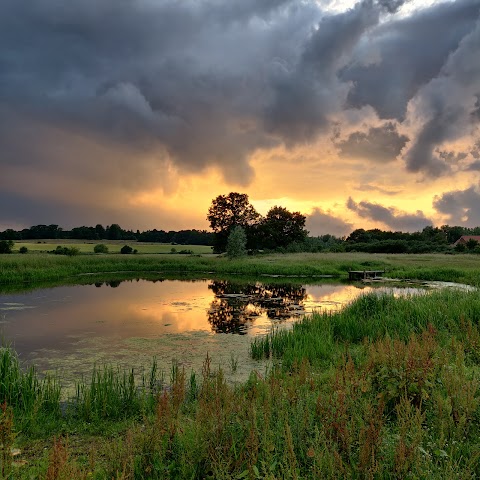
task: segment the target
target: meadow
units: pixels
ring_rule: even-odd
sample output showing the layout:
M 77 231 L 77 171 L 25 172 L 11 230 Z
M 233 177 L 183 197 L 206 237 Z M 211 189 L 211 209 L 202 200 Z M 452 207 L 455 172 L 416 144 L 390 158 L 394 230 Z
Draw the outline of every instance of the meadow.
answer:
M 362 297 L 339 313 L 310 315 L 288 332 L 275 331 L 252 344 L 252 356 L 272 359 L 270 371 L 253 371 L 245 383 L 229 385 L 222 370 L 213 370 L 207 355 L 201 375 L 189 374 L 173 363 L 171 372 L 160 372 L 154 363 L 138 382 L 132 372 L 102 365 L 87 379 L 79 379 L 73 397 L 63 401 L 59 379 L 39 376 L 34 368 L 22 369 L 18 357 L 10 347 L 0 350 L 0 459 L 3 478 L 194 479 L 434 478 L 475 478 L 480 475 L 480 298 L 477 292 L 444 289 L 421 296 L 406 298 L 372 294 Z M 96 269 L 128 270 L 151 271 L 163 270 L 267 273 L 271 275 L 344 275 L 349 268 L 386 268 L 388 276 L 464 282 L 478 286 L 479 261 L 475 255 L 430 255 L 306 254 L 262 256 L 234 261 L 216 257 L 168 256 L 168 263 L 152 255 L 117 255 L 64 257 L 33 255 L 4 255 L 0 260 L 0 278 L 10 281 L 3 271 L 14 271 L 14 263 L 24 275 L 30 271 L 32 280 L 46 267 L 46 276 L 73 275 Z
M 31 252 L 41 252 L 43 253 L 54 250 L 57 246 L 66 247 L 74 247 L 78 249 L 80 253 L 94 253 L 94 247 L 98 244 L 104 244 L 108 249 L 109 253 L 120 253 L 120 249 L 125 245 L 129 245 L 136 249 L 140 254 L 161 254 L 172 253 L 172 248 L 174 252 L 185 251 L 189 251 L 195 254 L 205 254 L 213 252 L 211 247 L 202 245 L 178 245 L 142 242 L 123 240 L 113 240 L 99 241 L 87 240 L 83 241 L 79 240 L 57 239 L 49 239 L 45 240 L 27 240 L 15 242 L 14 252 L 18 252 L 20 248 L 25 247 Z
M 244 275 L 253 277 L 262 275 L 309 276 L 323 276 L 346 277 L 348 270 L 363 270 L 376 269 L 385 270 L 385 276 L 393 278 L 404 279 L 451 281 L 476 285 L 480 284 L 480 256 L 471 254 L 379 254 L 357 253 L 310 253 L 255 255 L 232 260 L 223 256 L 200 254 L 170 254 L 166 255 L 138 254 L 125 255 L 117 254 L 98 254 L 69 256 L 40 253 L 0 255 L 0 285 L 18 285 L 46 281 L 72 280 L 80 274 L 98 274 L 124 272 L 195 274 Z

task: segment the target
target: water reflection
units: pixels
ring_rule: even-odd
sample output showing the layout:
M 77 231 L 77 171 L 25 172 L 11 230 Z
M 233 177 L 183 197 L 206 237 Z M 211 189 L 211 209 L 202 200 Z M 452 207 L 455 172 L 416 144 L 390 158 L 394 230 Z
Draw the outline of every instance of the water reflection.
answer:
M 208 351 L 215 366 L 229 364 L 232 354 L 242 359 L 237 375 L 248 375 L 251 370 L 260 368 L 248 355 L 251 337 L 267 333 L 274 324 L 287 329 L 300 317 L 315 310 L 334 311 L 363 293 L 371 291 L 372 287 L 359 288 L 341 283 L 287 284 L 214 280 L 175 280 L 158 278 L 153 281 L 142 279 L 99 281 L 91 280 L 92 284 L 39 289 L 25 293 L 0 295 L 0 315 L 1 333 L 8 342 L 12 342 L 23 360 L 34 363 L 42 370 L 58 370 L 70 372 L 72 377 L 91 372 L 93 364 L 113 363 L 132 368 L 148 367 L 154 355 L 167 372 L 174 358 L 186 368 L 200 369 Z
M 306 289 L 302 286 L 294 285 L 273 285 L 254 283 L 241 284 L 228 281 L 213 281 L 207 286 L 216 295 L 207 314 L 209 322 L 216 333 L 230 333 L 245 334 L 253 321 L 262 315 L 273 320 L 284 320 L 293 316 L 304 314 L 303 302 L 307 297 Z

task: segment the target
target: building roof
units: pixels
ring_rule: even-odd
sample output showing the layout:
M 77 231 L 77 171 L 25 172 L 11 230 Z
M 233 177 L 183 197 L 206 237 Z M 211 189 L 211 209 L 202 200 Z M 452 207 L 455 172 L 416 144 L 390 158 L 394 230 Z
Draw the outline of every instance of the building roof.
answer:
M 470 240 L 474 240 L 480 243 L 480 236 L 478 235 L 463 235 L 465 236 L 461 236 L 454 244 L 454 246 L 460 243 L 466 243 Z

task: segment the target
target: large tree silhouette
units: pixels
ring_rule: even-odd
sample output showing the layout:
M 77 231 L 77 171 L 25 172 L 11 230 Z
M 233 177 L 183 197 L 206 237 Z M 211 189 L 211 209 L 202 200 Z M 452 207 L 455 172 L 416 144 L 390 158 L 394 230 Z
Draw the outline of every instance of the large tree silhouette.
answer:
M 257 223 L 260 218 L 260 216 L 253 206 L 249 202 L 248 195 L 236 192 L 232 192 L 227 195 L 219 195 L 213 200 L 208 212 L 207 219 L 216 235 L 214 249 L 217 253 L 225 251 L 228 237 L 233 227 L 238 226 L 242 227 L 248 232 L 249 228 Z

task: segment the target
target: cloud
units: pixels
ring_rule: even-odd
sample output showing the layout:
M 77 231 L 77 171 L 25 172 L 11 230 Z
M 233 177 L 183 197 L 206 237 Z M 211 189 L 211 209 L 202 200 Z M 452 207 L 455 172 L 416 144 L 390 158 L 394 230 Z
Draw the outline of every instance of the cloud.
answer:
M 330 15 L 317 0 L 247 0 L 235 2 L 220 0 L 85 0 L 29 2 L 25 0 L 3 0 L 0 21 L 0 188 L 14 198 L 38 199 L 63 218 L 62 198 L 76 216 L 96 204 L 113 205 L 113 200 L 151 189 L 171 193 L 182 183 L 182 177 L 219 171 L 229 185 L 247 187 L 256 178 L 252 159 L 256 153 L 276 148 L 287 152 L 294 149 L 326 144 L 334 125 L 341 129 L 347 115 L 361 117 L 366 109 L 379 115 L 359 122 L 368 124 L 367 132 L 357 125 L 340 144 L 342 154 L 386 162 L 404 152 L 404 167 L 410 172 L 435 176 L 450 172 L 454 162 L 441 157 L 438 152 L 459 150 L 443 143 L 457 141 L 461 135 L 470 137 L 478 119 L 478 22 L 480 0 L 460 0 L 431 6 L 406 18 L 396 15 L 402 0 L 362 0 L 343 12 Z M 322 168 L 326 162 L 318 151 L 314 160 L 303 168 Z M 330 139 L 325 149 L 329 158 L 336 153 Z M 466 152 L 474 147 L 470 139 L 462 139 Z
M 355 190 L 365 192 L 378 192 L 384 195 L 391 196 L 395 196 L 400 194 L 402 190 L 390 190 L 382 188 L 377 186 L 371 185 L 359 185 L 355 187 Z
M 390 121 L 378 127 L 370 127 L 367 132 L 357 131 L 350 134 L 347 139 L 340 141 L 336 144 L 339 148 L 339 154 L 346 157 L 359 158 L 380 162 L 387 162 L 395 160 L 409 139 L 407 136 L 399 134 L 395 124 Z
M 266 110 L 265 122 L 267 130 L 280 136 L 287 144 L 307 142 L 312 140 L 318 132 L 329 124 L 329 115 L 341 109 L 350 87 L 338 80 L 337 71 L 345 64 L 357 42 L 369 29 L 378 24 L 380 16 L 380 10 L 377 5 L 370 1 L 360 1 L 354 8 L 342 13 L 324 17 L 307 40 L 295 64 L 282 63 L 272 73 L 270 79 L 272 91 L 272 99 Z
M 465 190 L 456 190 L 444 193 L 435 197 L 433 204 L 434 208 L 441 213 L 447 215 L 449 224 L 456 225 L 462 225 L 468 227 L 480 226 L 480 187 L 477 185 L 473 185 Z
M 232 183 L 245 184 L 251 180 L 253 173 L 248 164 L 248 156 L 254 149 L 271 145 L 272 141 L 259 127 L 258 99 L 264 87 L 261 71 L 275 53 L 274 43 L 279 35 L 289 35 L 296 22 L 286 16 L 291 0 L 248 1 L 237 3 L 216 1 L 152 2 L 103 0 L 99 2 L 75 0 L 66 5 L 56 1 L 42 2 L 32 6 L 27 2 L 7 1 L 2 5 L 3 14 L 0 23 L 0 92 L 0 103 L 5 107 L 0 122 L 9 117 L 8 110 L 23 112 L 15 118 L 20 122 L 37 117 L 39 124 L 49 123 L 53 127 L 95 137 L 99 142 L 122 144 L 141 151 L 168 153 L 178 167 L 187 171 L 200 171 L 213 164 L 219 167 Z M 314 20 L 310 14 L 310 19 L 297 34 L 303 36 Z M 279 47 L 281 57 L 289 57 L 288 48 Z M 303 15 L 312 8 L 305 5 Z
M 405 155 L 406 168 L 412 172 L 422 171 L 431 176 L 436 177 L 451 170 L 451 166 L 438 153 L 438 146 L 445 142 L 461 139 L 469 132 L 477 121 L 471 116 L 475 109 L 480 81 L 480 65 L 478 61 L 480 46 L 480 21 L 477 21 L 475 29 L 463 38 L 457 50 L 449 56 L 439 75 L 419 90 L 416 98 L 412 100 L 409 115 L 412 119 L 419 118 L 423 119 L 416 136 Z
M 339 237 L 349 234 L 353 229 L 353 225 L 350 223 L 340 218 L 329 211 L 324 211 L 319 208 L 314 208 L 312 212 L 306 217 L 306 226 L 310 236 L 319 236 L 329 234 Z
M 477 160 L 473 162 L 465 169 L 468 171 L 480 171 L 480 160 Z
M 405 117 L 408 103 L 416 94 L 420 88 L 438 75 L 449 55 L 457 49 L 463 37 L 473 30 L 479 14 L 480 1 L 460 0 L 453 2 L 445 2 L 403 19 L 384 23 L 364 37 L 358 42 L 352 55 L 352 60 L 340 73 L 341 80 L 354 82 L 354 86 L 348 93 L 348 105 L 357 108 L 367 105 L 373 106 L 381 118 L 386 119 L 394 118 L 401 120 Z M 375 52 L 375 61 L 369 61 Z
M 419 231 L 428 225 L 432 225 L 432 221 L 424 216 L 423 212 L 419 211 L 413 214 L 402 212 L 393 207 L 385 207 L 379 204 L 362 201 L 357 203 L 350 197 L 347 203 L 347 208 L 354 212 L 362 218 L 364 218 L 382 223 L 392 230 L 399 231 Z

